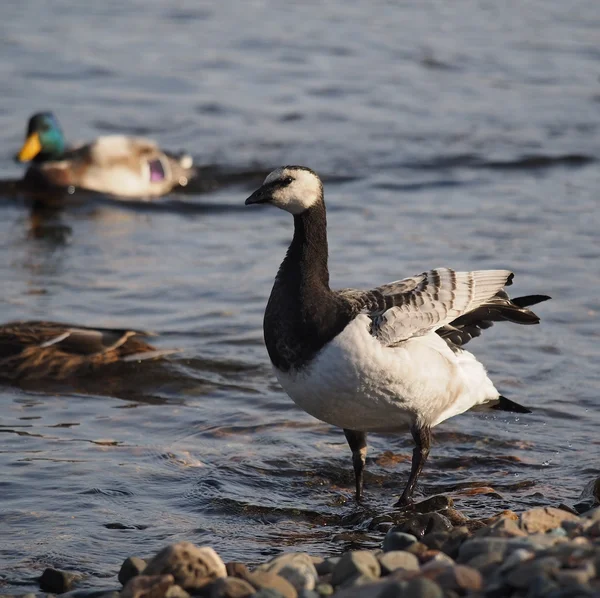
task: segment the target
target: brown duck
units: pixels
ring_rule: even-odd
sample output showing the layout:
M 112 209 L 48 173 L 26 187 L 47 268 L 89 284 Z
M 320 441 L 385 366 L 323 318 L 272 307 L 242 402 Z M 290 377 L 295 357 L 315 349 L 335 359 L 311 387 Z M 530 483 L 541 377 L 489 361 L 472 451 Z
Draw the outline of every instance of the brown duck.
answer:
M 45 321 L 20 321 L 0 325 L 0 379 L 15 381 L 30 379 L 41 379 L 60 380 L 93 373 L 111 364 L 156 358 L 171 352 L 158 350 L 145 340 L 149 333 L 123 329 L 96 328 Z

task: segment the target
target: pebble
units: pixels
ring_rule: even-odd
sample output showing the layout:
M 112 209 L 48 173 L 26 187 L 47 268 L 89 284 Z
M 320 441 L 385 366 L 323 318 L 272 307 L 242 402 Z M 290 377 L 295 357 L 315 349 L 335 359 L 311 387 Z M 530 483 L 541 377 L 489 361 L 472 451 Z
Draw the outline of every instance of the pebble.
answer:
M 523 512 L 520 517 L 520 526 L 526 533 L 546 532 L 556 527 L 560 527 L 563 521 L 579 521 L 579 517 L 561 509 L 550 507 L 539 507 Z
M 384 576 L 398 569 L 402 569 L 410 571 L 419 569 L 419 560 L 415 555 L 405 551 L 389 551 L 379 556 L 378 559 L 381 567 L 381 571 Z
M 59 594 L 67 592 L 71 589 L 76 581 L 82 578 L 82 576 L 77 574 L 72 573 L 52 568 L 46 568 L 43 572 L 39 579 L 40 588 L 44 591 Z
M 316 572 L 320 576 L 326 575 L 332 572 L 334 568 L 337 564 L 340 561 L 341 557 L 330 557 L 315 565 Z
M 253 598 L 284 598 L 284 595 L 272 588 L 260 588 L 254 595 L 253 593 Z
M 199 547 L 189 542 L 181 542 L 166 547 L 156 554 L 148 563 L 143 575 L 152 575 L 171 574 L 178 585 L 187 590 L 196 590 L 220 578 L 227 577 L 226 566 L 216 552 L 211 547 Z
M 439 513 L 434 512 L 416 515 L 403 523 L 391 529 L 410 534 L 414 536 L 418 539 L 423 538 L 424 535 L 434 532 L 441 532 L 453 530 L 453 526 L 449 519 Z
M 164 598 L 168 590 L 174 583 L 174 578 L 170 573 L 163 575 L 141 575 L 133 577 L 124 588 L 121 593 L 121 598 Z
M 246 580 L 258 589 L 271 589 L 275 590 L 285 598 L 297 598 L 297 592 L 294 586 L 287 580 L 277 574 L 270 571 L 256 570 L 249 573 Z
M 400 550 L 404 550 L 409 546 L 417 542 L 417 538 L 412 534 L 396 531 L 393 527 L 386 535 L 383 542 L 383 548 L 384 552 Z
M 255 594 L 256 590 L 251 584 L 244 580 L 236 577 L 222 577 L 211 583 L 209 597 L 212 598 L 246 598 Z
M 521 589 L 527 588 L 534 577 L 541 575 L 553 576 L 559 570 L 560 562 L 557 558 L 551 556 L 537 559 L 533 559 L 522 563 L 513 568 L 506 574 L 505 578 L 509 585 L 516 588 Z
M 426 578 L 418 578 L 410 581 L 404 589 L 403 593 L 401 594 L 402 598 L 443 598 L 443 592 L 440 586 L 435 582 Z
M 288 580 L 296 589 L 299 592 L 303 590 L 313 590 L 319 577 L 316 568 L 310 555 L 306 553 L 285 553 L 273 559 L 267 563 L 257 568 L 275 573 Z
M 349 579 L 354 577 L 363 575 L 375 579 L 379 577 L 381 572 L 381 568 L 377 559 L 371 552 L 364 550 L 359 551 L 350 551 L 344 554 L 333 570 L 331 582 L 334 587 L 342 584 Z
M 145 560 L 137 557 L 128 557 L 123 563 L 118 574 L 118 580 L 124 587 L 130 579 L 142 573 L 146 567 L 147 564 Z

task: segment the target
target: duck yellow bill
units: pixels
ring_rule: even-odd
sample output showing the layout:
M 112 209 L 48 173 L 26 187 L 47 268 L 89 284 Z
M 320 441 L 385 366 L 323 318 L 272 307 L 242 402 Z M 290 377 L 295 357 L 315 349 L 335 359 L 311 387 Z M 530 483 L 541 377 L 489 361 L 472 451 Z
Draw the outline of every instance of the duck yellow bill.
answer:
M 42 148 L 38 133 L 32 133 L 26 140 L 20 151 L 17 156 L 17 159 L 22 162 L 26 162 L 31 160 L 40 152 Z

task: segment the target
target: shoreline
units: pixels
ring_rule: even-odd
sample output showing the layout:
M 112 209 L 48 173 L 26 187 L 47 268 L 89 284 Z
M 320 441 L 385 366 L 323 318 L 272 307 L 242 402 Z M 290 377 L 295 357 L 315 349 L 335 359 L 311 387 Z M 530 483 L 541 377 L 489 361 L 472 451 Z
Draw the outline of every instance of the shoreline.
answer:
M 213 598 L 324 598 L 332 595 L 341 598 L 453 598 L 462 596 L 543 598 L 600 597 L 600 478 L 586 485 L 577 511 L 565 505 L 537 507 L 519 513 L 505 511 L 486 518 L 470 519 L 454 508 L 452 499 L 444 496 L 433 496 L 392 515 L 382 515 L 376 525 L 384 534 L 380 548 L 369 550 L 352 550 L 324 558 L 303 552 L 285 552 L 253 568 L 241 562 L 224 562 L 211 547 L 182 542 L 165 547 L 147 561 L 135 556 L 125 559 L 116 580 L 106 580 L 106 589 L 85 588 L 85 575 L 48 568 L 37 579 L 40 591 L 9 595 L 29 598 L 59 594 L 67 598 L 187 598 L 192 595 Z M 0 584 L 0 598 L 7 595 Z

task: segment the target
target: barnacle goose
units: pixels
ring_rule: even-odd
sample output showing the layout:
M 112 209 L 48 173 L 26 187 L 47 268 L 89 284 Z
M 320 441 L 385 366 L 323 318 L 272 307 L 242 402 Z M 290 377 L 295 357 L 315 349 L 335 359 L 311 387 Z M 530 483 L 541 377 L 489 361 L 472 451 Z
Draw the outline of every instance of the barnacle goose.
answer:
M 438 268 L 366 291 L 350 289 L 335 291 L 329 287 L 326 211 L 321 180 L 313 170 L 301 166 L 285 166 L 270 172 L 261 187 L 246 200 L 246 204 L 272 204 L 294 215 L 294 237 L 277 274 L 264 316 L 264 339 L 278 381 L 297 405 L 318 419 L 342 428 L 352 452 L 356 483 L 356 499 L 361 500 L 367 448 L 367 433 L 410 430 L 415 443 L 410 474 L 398 505 L 410 505 L 417 480 L 429 453 L 432 427 L 475 406 L 484 404 L 500 410 L 529 413 L 528 409 L 500 395 L 476 358 L 461 347 L 496 321 L 509 321 L 521 324 L 538 324 L 539 318 L 528 307 L 550 298 L 541 294 L 511 299 L 503 289 L 512 282 L 513 274 L 506 270 L 458 272 L 445 268 Z

